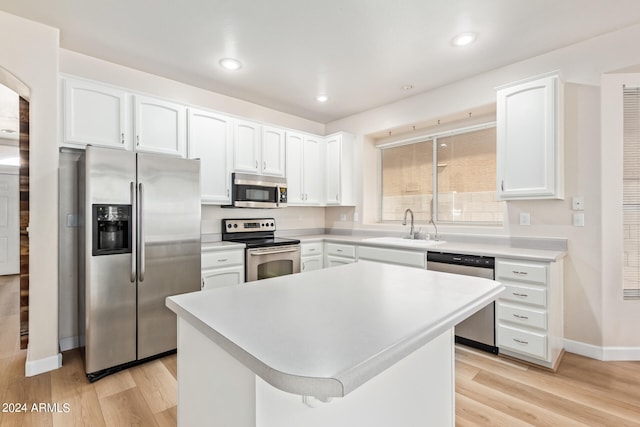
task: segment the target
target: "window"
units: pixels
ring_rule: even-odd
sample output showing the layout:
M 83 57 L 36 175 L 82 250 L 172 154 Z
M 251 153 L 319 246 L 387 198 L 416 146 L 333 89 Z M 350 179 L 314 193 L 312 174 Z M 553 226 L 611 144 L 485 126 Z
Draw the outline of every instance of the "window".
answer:
M 623 91 L 623 157 L 623 216 L 624 238 L 624 297 L 628 299 L 640 299 L 640 293 L 640 88 L 625 87 Z
M 381 161 L 381 221 L 402 221 L 405 210 L 409 208 L 414 212 L 416 221 L 429 221 L 433 214 L 434 220 L 441 223 L 502 224 L 504 210 L 503 203 L 496 200 L 496 132 L 494 123 L 442 134 L 427 136 L 417 141 L 392 143 L 379 146 Z

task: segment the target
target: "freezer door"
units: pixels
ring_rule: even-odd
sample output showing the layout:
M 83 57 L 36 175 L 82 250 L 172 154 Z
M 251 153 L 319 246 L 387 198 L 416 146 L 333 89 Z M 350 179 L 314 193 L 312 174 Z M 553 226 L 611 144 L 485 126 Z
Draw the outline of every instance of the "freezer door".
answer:
M 138 292 L 138 358 L 141 359 L 171 350 L 176 349 L 176 315 L 165 306 L 165 297 L 200 290 L 200 194 L 199 161 L 138 152 L 138 199 L 139 205 Z
M 129 205 L 134 203 L 135 195 L 131 193 L 135 188 L 135 154 L 126 151 L 88 146 L 82 160 L 80 176 L 85 178 L 80 183 L 80 200 L 82 216 L 82 263 L 79 288 L 80 322 L 84 321 L 80 329 L 85 335 L 85 366 L 87 374 L 136 360 L 136 290 L 135 275 L 130 274 L 135 266 L 133 253 L 94 256 L 92 252 L 93 224 L 93 215 L 92 204 L 108 204 Z

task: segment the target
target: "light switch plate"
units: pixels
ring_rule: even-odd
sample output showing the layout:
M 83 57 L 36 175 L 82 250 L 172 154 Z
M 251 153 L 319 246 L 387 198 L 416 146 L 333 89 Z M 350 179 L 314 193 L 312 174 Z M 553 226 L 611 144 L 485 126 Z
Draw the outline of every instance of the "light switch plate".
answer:
M 530 213 L 520 213 L 520 225 L 528 226 L 531 224 L 531 220 Z
M 576 211 L 580 211 L 584 210 L 584 197 L 582 196 L 574 196 L 572 199 L 572 210 Z
M 573 226 L 577 226 L 582 227 L 585 225 L 585 220 L 584 213 L 580 212 L 576 212 L 578 213 L 573 213 Z

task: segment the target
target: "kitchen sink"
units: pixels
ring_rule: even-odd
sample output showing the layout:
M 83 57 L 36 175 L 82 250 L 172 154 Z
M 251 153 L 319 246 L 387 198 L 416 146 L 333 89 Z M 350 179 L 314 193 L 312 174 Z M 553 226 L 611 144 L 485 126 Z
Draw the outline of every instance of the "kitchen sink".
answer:
M 439 240 L 432 240 L 412 239 L 397 237 L 378 237 L 374 238 L 363 239 L 363 243 L 366 242 L 382 244 L 394 246 L 410 247 L 415 248 L 425 248 L 444 242 Z

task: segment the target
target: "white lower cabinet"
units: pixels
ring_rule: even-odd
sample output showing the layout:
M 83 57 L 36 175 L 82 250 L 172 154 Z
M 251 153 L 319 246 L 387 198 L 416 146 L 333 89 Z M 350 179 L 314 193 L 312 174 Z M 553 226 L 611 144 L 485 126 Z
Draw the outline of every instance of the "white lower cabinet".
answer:
M 322 269 L 324 264 L 323 259 L 323 242 L 318 242 L 301 243 L 301 272 L 306 272 L 314 270 Z
M 550 368 L 555 369 L 563 350 L 563 306 L 562 261 L 550 262 L 538 262 L 509 259 L 496 259 L 496 280 L 504 284 L 506 289 L 497 302 L 496 322 L 497 342 L 500 353 Z
M 232 285 L 243 283 L 245 282 L 244 248 L 237 248 L 229 249 L 217 244 L 202 244 L 201 264 L 202 290 L 207 290 Z
M 340 265 L 355 263 L 357 261 L 356 256 L 356 246 L 351 244 L 336 243 L 332 242 L 327 242 L 325 245 L 325 258 L 324 267 L 332 267 Z
M 384 248 L 380 247 L 360 246 L 358 249 L 358 260 L 366 260 L 392 264 L 408 266 L 426 269 L 426 252 L 421 252 L 405 250 Z

